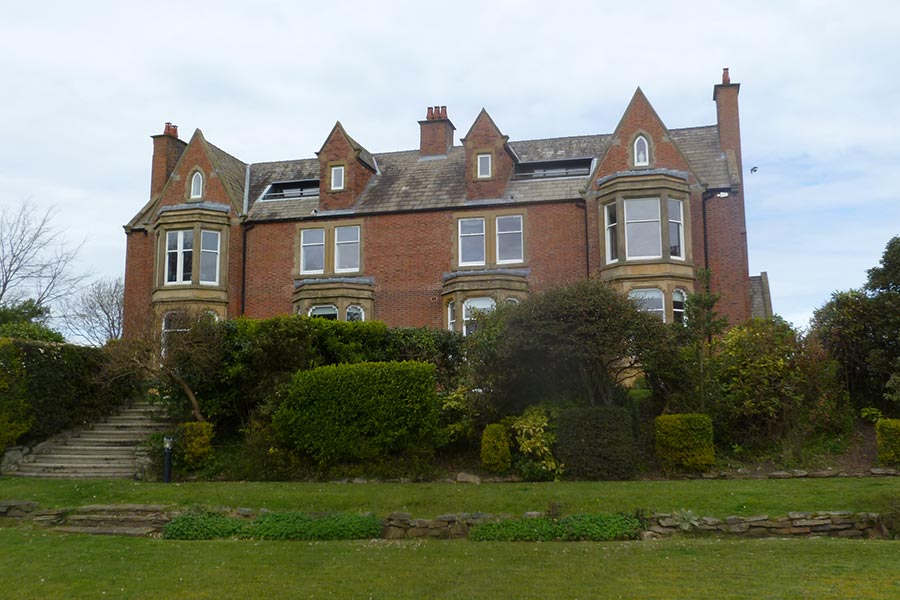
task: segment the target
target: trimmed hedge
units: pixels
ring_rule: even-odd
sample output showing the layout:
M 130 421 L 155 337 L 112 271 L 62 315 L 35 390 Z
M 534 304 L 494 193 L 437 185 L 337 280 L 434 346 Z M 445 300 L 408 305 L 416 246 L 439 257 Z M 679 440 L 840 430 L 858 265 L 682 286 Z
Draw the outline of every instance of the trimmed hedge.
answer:
M 879 419 L 876 423 L 877 455 L 879 464 L 894 467 L 900 466 L 900 419 Z
M 272 426 L 279 441 L 288 447 L 312 458 L 324 467 L 337 464 L 379 461 L 395 454 L 431 455 L 439 435 L 438 402 L 435 390 L 435 366 L 427 363 L 402 362 L 398 363 L 362 363 L 327 366 L 297 373 L 283 392 L 284 401 L 273 411 Z
M 573 515 L 557 521 L 547 517 L 527 519 L 513 519 L 483 524 L 473 527 L 469 535 L 470 540 L 479 541 L 606 541 L 639 539 L 644 524 L 635 516 L 616 514 L 598 514 L 596 515 Z
M 138 380 L 123 378 L 111 383 L 104 381 L 103 372 L 107 357 L 103 349 L 28 340 L 0 338 L 0 449 L 16 442 L 32 443 L 43 440 L 63 430 L 89 423 L 112 412 L 138 392 Z
M 557 428 L 556 455 L 563 464 L 567 476 L 583 479 L 630 479 L 638 474 L 642 456 L 634 437 L 631 413 L 626 408 L 615 406 L 595 406 L 568 409 L 560 414 Z
M 205 540 L 225 538 L 233 538 L 263 540 L 294 540 L 315 541 L 368 539 L 381 537 L 382 523 L 372 515 L 335 514 L 317 517 L 302 513 L 268 513 L 251 520 L 226 516 L 218 513 L 199 510 L 194 510 L 175 518 L 164 526 L 163 537 L 167 539 L 192 540 Z
M 715 465 L 715 455 L 713 439 L 713 426 L 711 418 L 704 414 L 671 414 L 655 417 L 655 434 L 657 459 L 664 472 L 671 472 L 681 469 L 698 472 L 705 472 Z
M 509 471 L 511 464 L 511 441 L 507 428 L 500 423 L 493 423 L 486 426 L 483 432 L 481 442 L 481 462 L 483 467 L 487 470 L 494 473 L 503 473 Z

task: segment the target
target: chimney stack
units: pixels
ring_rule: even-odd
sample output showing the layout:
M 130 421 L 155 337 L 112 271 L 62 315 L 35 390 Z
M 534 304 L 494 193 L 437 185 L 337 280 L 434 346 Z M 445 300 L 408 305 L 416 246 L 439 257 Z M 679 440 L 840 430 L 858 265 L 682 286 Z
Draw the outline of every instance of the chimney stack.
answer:
M 715 85 L 713 98 L 716 104 L 717 112 L 717 122 L 720 142 L 720 146 L 725 153 L 734 155 L 735 169 L 738 174 L 742 174 L 742 165 L 738 97 L 740 84 L 731 82 L 728 68 L 723 68 L 722 84 Z
M 455 128 L 447 115 L 447 106 L 428 106 L 426 114 L 426 119 L 420 122 L 420 153 L 421 157 L 430 156 L 445 156 L 453 145 L 453 139 Z
M 152 136 L 153 142 L 153 153 L 151 173 L 151 199 L 159 194 L 164 187 L 182 154 L 187 144 L 178 138 L 178 126 L 166 121 L 162 134 Z

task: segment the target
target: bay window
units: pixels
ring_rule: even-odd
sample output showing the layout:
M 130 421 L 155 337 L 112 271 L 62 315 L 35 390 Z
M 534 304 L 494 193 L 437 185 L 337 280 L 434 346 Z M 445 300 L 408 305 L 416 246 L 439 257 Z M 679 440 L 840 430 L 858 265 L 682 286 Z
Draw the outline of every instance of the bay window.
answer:
M 625 213 L 626 255 L 627 259 L 645 259 L 662 258 L 659 198 L 634 198 L 624 200 Z
M 192 277 L 193 255 L 193 230 L 167 231 L 166 236 L 165 281 L 166 285 L 177 284 L 191 284 Z
M 220 232 L 216 231 L 201 230 L 200 276 L 200 284 L 218 285 L 219 279 Z
M 683 214 L 683 204 L 681 200 L 673 199 L 668 199 L 668 206 L 669 238 L 669 257 L 684 260 L 684 237 Z

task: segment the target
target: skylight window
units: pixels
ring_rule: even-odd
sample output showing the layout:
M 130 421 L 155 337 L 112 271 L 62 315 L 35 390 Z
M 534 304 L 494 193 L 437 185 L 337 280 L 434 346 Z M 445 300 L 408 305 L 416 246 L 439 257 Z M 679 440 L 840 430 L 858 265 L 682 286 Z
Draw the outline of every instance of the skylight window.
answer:
M 284 200 L 309 197 L 315 197 L 319 195 L 319 179 L 310 179 L 308 180 L 302 180 L 272 183 L 262 198 L 264 200 Z

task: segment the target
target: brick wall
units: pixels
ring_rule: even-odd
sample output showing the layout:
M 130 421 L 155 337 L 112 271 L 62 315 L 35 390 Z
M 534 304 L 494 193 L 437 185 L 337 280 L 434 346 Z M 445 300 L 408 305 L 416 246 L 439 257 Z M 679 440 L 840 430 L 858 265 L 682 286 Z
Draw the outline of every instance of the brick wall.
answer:
M 126 234 L 126 260 L 124 284 L 123 325 L 123 335 L 127 338 L 137 338 L 142 336 L 151 320 L 150 299 L 153 286 L 154 238 L 153 234 L 142 231 L 134 231 Z

